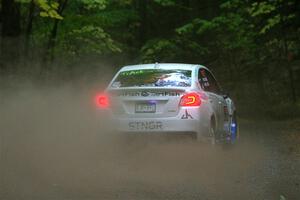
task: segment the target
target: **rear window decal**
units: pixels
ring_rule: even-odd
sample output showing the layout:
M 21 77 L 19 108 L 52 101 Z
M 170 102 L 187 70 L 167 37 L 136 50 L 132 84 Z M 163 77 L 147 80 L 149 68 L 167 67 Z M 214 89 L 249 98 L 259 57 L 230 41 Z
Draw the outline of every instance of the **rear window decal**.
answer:
M 126 96 L 130 97 L 135 96 L 145 96 L 143 97 L 150 96 L 180 96 L 181 94 L 180 92 L 172 91 L 163 91 L 159 92 L 143 91 L 142 92 L 138 91 L 130 92 L 132 91 L 125 91 L 123 92 L 118 94 L 118 96 L 123 96 L 127 97 Z M 146 94 L 147 92 L 147 96 Z
M 127 87 L 190 87 L 191 85 L 191 70 L 173 69 L 170 70 L 166 69 L 145 69 L 141 70 L 133 70 L 121 72 L 111 86 L 112 88 Z

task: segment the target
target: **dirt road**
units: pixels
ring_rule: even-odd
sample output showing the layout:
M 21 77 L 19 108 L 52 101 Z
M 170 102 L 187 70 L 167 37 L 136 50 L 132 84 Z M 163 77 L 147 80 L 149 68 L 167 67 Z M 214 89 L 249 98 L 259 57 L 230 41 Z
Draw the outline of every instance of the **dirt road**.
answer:
M 231 199 L 262 199 L 266 200 L 281 199 L 300 199 L 300 121 L 257 121 L 241 120 L 241 142 L 233 149 L 224 149 L 219 146 L 213 147 L 209 145 L 186 141 L 162 139 L 147 142 L 139 140 L 131 144 L 124 143 L 117 137 L 103 129 L 103 125 L 94 110 L 91 99 L 91 92 L 84 93 L 65 89 L 29 90 L 7 95 L 1 97 L 0 108 L 0 199 L 29 200 L 33 199 L 66 200 L 123 199 Z

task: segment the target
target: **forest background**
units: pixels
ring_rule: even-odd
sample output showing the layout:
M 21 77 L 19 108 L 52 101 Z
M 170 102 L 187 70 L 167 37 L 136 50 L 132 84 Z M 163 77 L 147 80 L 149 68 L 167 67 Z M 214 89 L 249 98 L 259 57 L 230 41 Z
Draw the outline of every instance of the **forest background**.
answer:
M 14 88 L 16 84 L 26 81 L 41 85 L 46 84 L 58 85 L 72 83 L 87 87 L 92 83 L 98 84 L 107 83 L 115 72 L 122 66 L 130 64 L 159 62 L 196 63 L 204 65 L 212 70 L 225 91 L 229 91 L 230 96 L 237 102 L 237 106 L 241 116 L 261 116 L 281 119 L 299 117 L 300 113 L 300 0 L 263 0 L 259 1 L 249 0 L 0 0 L 0 82 L 1 88 Z

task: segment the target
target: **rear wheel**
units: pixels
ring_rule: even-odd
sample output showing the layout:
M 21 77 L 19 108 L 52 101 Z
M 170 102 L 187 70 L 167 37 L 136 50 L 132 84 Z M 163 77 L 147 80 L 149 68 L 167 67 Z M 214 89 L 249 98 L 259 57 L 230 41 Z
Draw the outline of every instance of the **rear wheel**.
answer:
M 195 138 L 198 142 L 202 142 L 210 144 L 215 145 L 217 140 L 216 137 L 216 126 L 214 117 L 212 117 L 210 121 L 210 123 L 208 127 L 204 129 L 200 129 L 198 133 L 195 135 L 194 140 Z
M 209 138 L 209 144 L 210 142 L 213 146 L 214 145 L 216 144 L 216 125 L 214 117 L 212 117 L 211 120 L 209 130 L 208 136 Z

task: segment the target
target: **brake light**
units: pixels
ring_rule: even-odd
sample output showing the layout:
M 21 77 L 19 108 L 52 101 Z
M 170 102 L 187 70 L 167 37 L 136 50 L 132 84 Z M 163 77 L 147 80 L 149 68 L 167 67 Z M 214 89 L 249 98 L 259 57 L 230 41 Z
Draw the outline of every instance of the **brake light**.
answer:
M 108 108 L 110 105 L 109 99 L 107 94 L 100 94 L 96 96 L 95 101 L 96 105 L 100 108 Z
M 191 93 L 190 93 L 183 95 L 180 102 L 180 106 L 200 106 L 201 104 L 201 99 L 199 95 L 197 93 L 193 92 Z

